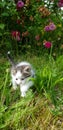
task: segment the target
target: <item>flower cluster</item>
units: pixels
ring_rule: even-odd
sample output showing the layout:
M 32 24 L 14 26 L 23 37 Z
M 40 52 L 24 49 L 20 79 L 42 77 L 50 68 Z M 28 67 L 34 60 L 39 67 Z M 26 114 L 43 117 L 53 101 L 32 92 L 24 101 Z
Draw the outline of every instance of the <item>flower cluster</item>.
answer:
M 52 44 L 51 42 L 44 40 L 43 45 L 46 47 L 44 48 L 49 48 L 47 49 L 51 48 Z
M 17 3 L 16 8 L 17 6 L 17 10 L 20 10 L 23 6 L 24 8 L 24 2 L 21 0 L 19 0 Z
M 42 17 L 46 17 L 50 15 L 50 11 L 45 7 L 44 6 L 40 6 L 38 10 L 41 14 Z
M 12 31 L 11 34 L 13 39 L 14 39 L 18 41 L 20 41 L 20 32 L 18 31 Z
M 63 0 L 59 0 L 58 5 L 59 7 L 63 7 Z
M 56 25 L 55 24 L 51 22 L 51 23 L 48 24 L 50 25 L 45 26 L 44 30 L 48 32 L 49 31 L 54 31 L 56 29 Z

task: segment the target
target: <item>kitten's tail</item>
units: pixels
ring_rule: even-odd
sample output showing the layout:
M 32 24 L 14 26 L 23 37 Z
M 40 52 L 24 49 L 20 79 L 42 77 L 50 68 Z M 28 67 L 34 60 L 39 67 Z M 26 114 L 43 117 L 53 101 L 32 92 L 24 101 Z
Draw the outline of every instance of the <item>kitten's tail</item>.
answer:
M 15 66 L 15 63 L 13 59 L 10 54 L 10 51 L 7 52 L 7 57 L 9 60 L 12 66 Z

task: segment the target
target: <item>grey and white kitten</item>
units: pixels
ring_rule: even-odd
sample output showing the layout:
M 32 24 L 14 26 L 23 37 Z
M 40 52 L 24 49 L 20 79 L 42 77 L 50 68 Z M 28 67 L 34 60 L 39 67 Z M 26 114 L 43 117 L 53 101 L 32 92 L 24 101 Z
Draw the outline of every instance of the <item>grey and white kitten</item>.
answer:
M 11 56 L 10 57 L 10 53 L 9 51 L 7 55 L 8 55 L 9 62 L 10 60 L 12 67 L 11 68 L 11 72 L 12 82 L 13 88 L 15 91 L 17 87 L 19 84 L 20 88 L 21 96 L 24 97 L 26 96 L 26 93 L 31 86 L 33 86 L 33 81 L 31 80 L 32 76 L 34 78 L 35 77 L 35 73 L 30 63 L 29 63 L 25 61 L 21 62 L 17 64 L 15 64 Z

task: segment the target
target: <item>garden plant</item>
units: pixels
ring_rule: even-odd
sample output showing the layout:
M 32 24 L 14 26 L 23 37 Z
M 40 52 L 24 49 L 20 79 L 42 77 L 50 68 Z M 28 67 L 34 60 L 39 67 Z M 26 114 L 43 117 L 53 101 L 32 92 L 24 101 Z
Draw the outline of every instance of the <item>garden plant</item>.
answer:
M 0 129 L 3 130 L 63 130 L 63 7 L 63 0 L 0 0 Z M 19 88 L 15 91 L 12 89 L 10 73 L 10 64 L 7 58 L 7 52 L 10 51 L 16 61 L 23 61 L 23 60 L 27 61 L 31 63 L 35 69 L 35 71 L 36 75 L 34 79 L 32 78 L 34 85 L 31 89 L 28 90 L 27 94 L 25 98 L 20 97 L 20 93 Z

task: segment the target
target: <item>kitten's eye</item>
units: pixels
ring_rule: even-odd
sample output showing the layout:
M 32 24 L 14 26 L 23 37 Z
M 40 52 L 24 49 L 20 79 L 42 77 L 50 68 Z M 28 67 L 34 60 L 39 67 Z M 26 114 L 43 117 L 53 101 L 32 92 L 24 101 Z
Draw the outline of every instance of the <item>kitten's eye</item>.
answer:
M 24 80 L 24 78 L 21 78 L 21 80 Z
M 18 80 L 18 78 L 15 79 Z

